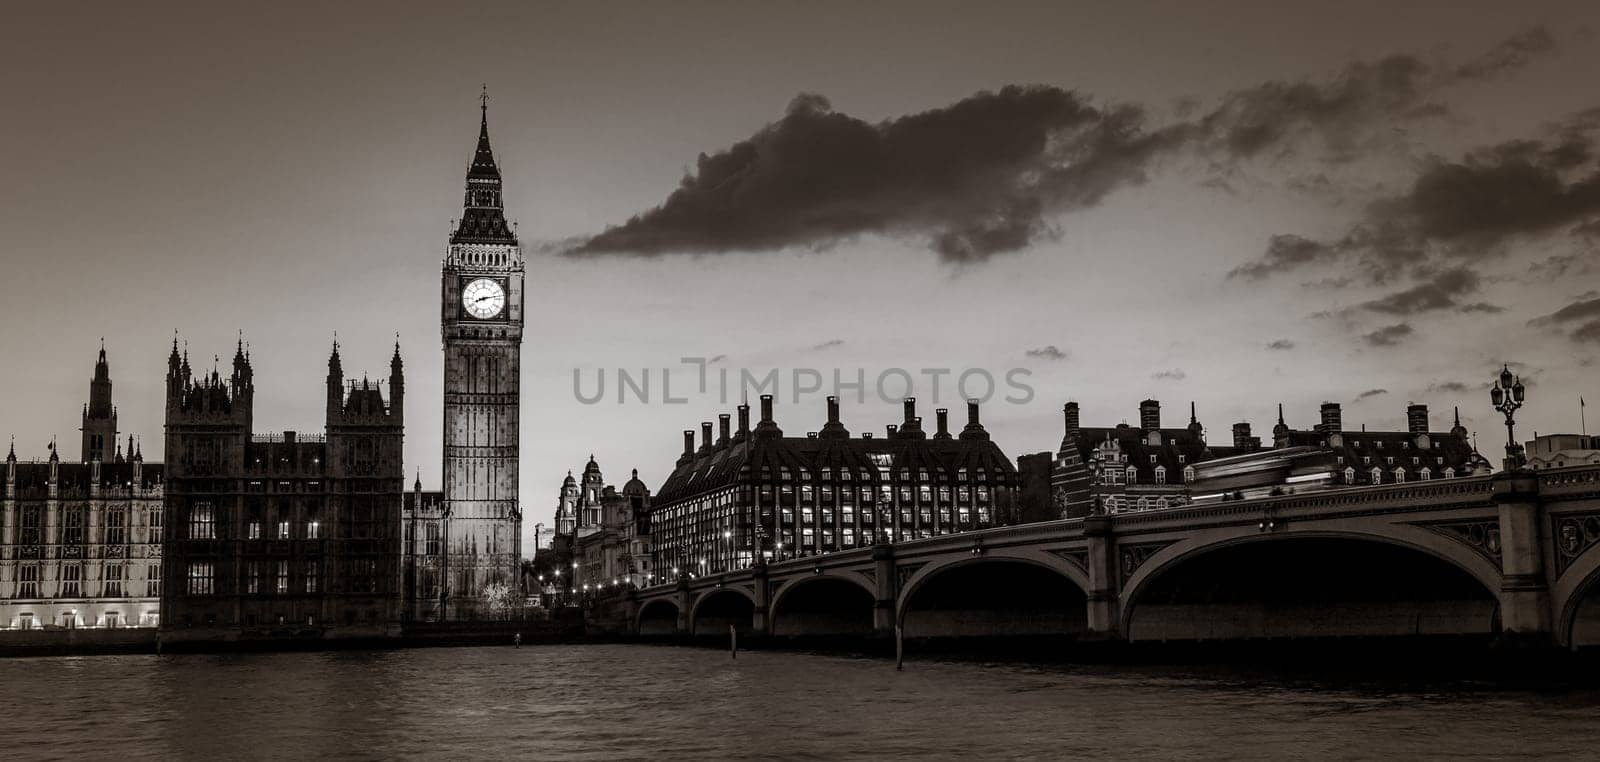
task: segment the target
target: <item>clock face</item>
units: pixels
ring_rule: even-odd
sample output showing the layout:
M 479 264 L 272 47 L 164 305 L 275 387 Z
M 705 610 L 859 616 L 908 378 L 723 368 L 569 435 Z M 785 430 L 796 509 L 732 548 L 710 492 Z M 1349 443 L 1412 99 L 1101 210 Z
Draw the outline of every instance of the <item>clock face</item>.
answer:
M 479 319 L 490 319 L 500 314 L 505 306 L 505 293 L 499 282 L 493 279 L 479 278 L 468 283 L 462 291 L 462 304 L 468 314 Z

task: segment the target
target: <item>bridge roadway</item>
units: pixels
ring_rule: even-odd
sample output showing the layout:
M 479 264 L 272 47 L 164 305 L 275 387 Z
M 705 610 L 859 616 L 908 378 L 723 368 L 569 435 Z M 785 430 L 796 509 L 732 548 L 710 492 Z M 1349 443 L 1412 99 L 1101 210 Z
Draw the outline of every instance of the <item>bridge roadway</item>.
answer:
M 906 637 L 1061 634 L 1088 640 L 1198 640 L 1311 636 L 1498 635 L 1567 647 L 1600 644 L 1600 467 L 1579 467 L 1348 489 L 1012 526 L 796 558 L 631 591 L 623 607 L 634 633 L 725 634 L 730 626 L 754 636 L 890 635 L 900 625 Z

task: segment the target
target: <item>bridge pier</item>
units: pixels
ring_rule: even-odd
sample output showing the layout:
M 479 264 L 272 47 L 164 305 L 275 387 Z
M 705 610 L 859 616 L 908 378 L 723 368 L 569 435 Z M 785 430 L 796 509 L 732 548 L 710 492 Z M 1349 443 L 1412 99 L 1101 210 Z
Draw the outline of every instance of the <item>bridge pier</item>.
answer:
M 691 599 L 689 581 L 686 576 L 680 576 L 677 582 L 675 597 L 677 608 L 677 613 L 675 629 L 678 635 L 686 635 L 691 633 Z
M 1550 591 L 1545 569 L 1544 543 L 1540 535 L 1541 511 L 1538 477 L 1530 471 L 1515 471 L 1494 476 L 1493 499 L 1498 506 L 1502 569 L 1502 583 L 1499 593 L 1501 626 L 1505 637 L 1521 645 L 1549 645 L 1553 643 Z
M 764 561 L 758 558 L 752 570 L 754 585 L 753 591 L 754 605 L 752 616 L 752 634 L 759 637 L 764 637 L 771 634 L 771 619 L 769 605 L 770 587 L 768 583 L 768 570 Z
M 892 544 L 882 544 L 873 546 L 872 556 L 876 586 L 876 597 L 873 613 L 873 623 L 874 635 L 882 637 L 893 637 L 896 624 L 896 610 L 898 595 L 898 579 L 895 566 L 894 550 Z
M 1109 517 L 1101 514 L 1084 518 L 1084 534 L 1087 540 L 1089 589 L 1087 593 L 1087 640 L 1121 640 L 1125 636 L 1120 630 L 1120 594 L 1114 535 Z

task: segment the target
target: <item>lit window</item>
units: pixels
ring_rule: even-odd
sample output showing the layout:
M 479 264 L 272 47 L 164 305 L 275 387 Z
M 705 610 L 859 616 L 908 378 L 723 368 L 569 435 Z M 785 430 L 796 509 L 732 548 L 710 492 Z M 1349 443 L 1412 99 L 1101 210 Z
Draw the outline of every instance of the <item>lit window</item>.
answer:
M 278 526 L 277 539 L 289 539 L 290 535 L 290 522 L 286 520 L 278 522 Z
M 286 594 L 289 590 L 289 563 L 286 559 L 278 562 L 275 589 L 278 594 Z
M 104 583 L 102 593 L 104 597 L 117 598 L 123 597 L 122 586 L 124 574 L 122 566 L 114 564 L 104 567 Z
M 208 502 L 196 502 L 191 508 L 190 515 L 189 539 L 215 539 L 213 506 Z
M 188 567 L 188 595 L 213 595 L 214 568 L 212 562 L 191 562 Z
M 60 587 L 56 597 L 67 598 L 76 598 L 81 596 L 82 565 L 77 564 L 69 564 L 61 566 L 60 579 Z
M 306 537 L 313 540 L 320 539 L 320 522 L 316 520 L 313 520 L 308 523 Z
M 16 597 L 21 598 L 38 598 L 39 573 L 40 569 L 38 565 L 28 564 L 20 567 Z

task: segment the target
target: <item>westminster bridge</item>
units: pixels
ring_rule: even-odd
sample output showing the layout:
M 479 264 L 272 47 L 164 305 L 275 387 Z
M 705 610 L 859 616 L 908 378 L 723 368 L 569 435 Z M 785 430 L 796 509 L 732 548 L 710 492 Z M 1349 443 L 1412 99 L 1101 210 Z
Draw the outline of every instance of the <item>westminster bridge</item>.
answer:
M 1600 645 L 1600 467 L 1578 467 L 1355 488 L 1001 527 L 785 560 L 646 588 L 629 593 L 625 611 L 636 634 L 725 635 L 731 626 L 745 636 L 892 635 L 897 626 L 905 638 L 1061 634 L 1088 640 L 1221 640 L 1250 638 L 1501 634 L 1564 646 Z

